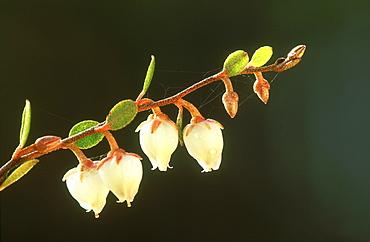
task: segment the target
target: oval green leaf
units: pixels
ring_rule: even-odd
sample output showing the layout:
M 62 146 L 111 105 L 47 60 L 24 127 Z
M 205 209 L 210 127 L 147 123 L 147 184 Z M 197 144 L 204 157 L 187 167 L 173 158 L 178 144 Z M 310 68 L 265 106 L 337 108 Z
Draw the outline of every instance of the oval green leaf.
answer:
M 250 62 L 246 65 L 249 66 L 251 66 L 260 67 L 267 63 L 270 59 L 273 53 L 273 48 L 269 46 L 263 46 L 256 50 L 253 55 Z
M 40 161 L 36 159 L 34 159 L 24 163 L 15 169 L 6 179 L 0 186 L 0 191 L 4 190 L 4 189 L 20 179 L 22 177 Z
M 152 78 L 153 78 L 155 66 L 155 58 L 153 54 L 151 57 L 151 61 L 148 68 L 144 82 L 143 89 L 142 91 L 143 95 L 146 93 L 151 83 Z
M 92 147 L 98 144 L 104 137 L 105 136 L 101 133 L 96 133 L 89 136 L 83 138 L 75 142 L 74 144 L 81 149 L 87 149 Z M 80 122 L 73 126 L 69 133 L 69 136 L 72 136 L 90 128 L 95 126 L 99 124 L 99 122 L 92 120 L 85 120 Z
M 110 110 L 109 114 L 106 119 L 106 121 L 110 128 L 110 130 L 117 130 L 121 129 L 130 123 L 135 117 L 138 111 L 138 108 L 134 101 L 132 100 L 127 99 L 122 101 L 118 103 Z
M 23 110 L 22 117 L 20 132 L 19 141 L 20 141 L 19 146 L 21 148 L 23 148 L 26 143 L 29 134 L 31 122 L 31 106 L 29 100 L 26 100 L 25 106 Z
M 245 51 L 241 50 L 237 50 L 229 55 L 225 61 L 224 64 L 223 69 L 228 76 L 233 76 L 237 75 L 244 70 L 244 69 L 248 63 L 249 59 L 248 55 Z

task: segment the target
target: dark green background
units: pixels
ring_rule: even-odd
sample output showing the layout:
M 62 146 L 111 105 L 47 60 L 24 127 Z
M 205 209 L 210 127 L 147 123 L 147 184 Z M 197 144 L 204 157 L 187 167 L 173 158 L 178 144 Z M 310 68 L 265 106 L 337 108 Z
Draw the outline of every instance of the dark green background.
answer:
M 149 97 L 159 99 L 172 94 L 219 70 L 228 54 L 241 48 L 252 54 L 259 46 L 268 45 L 274 47 L 274 59 L 286 55 L 290 49 L 299 44 L 308 45 L 303 61 L 292 69 L 279 75 L 272 84 L 269 104 L 265 105 L 253 95 L 249 98 L 253 81 L 247 76 L 233 78 L 236 90 L 244 102 L 235 118 L 231 120 L 224 111 L 220 99 L 221 86 L 213 92 L 217 84 L 199 90 L 187 98 L 199 107 L 210 93 L 213 101 L 201 108 L 202 114 L 223 123 L 225 143 L 221 170 L 202 175 L 200 166 L 188 155 L 184 147 L 179 147 L 172 157 L 173 170 L 164 173 L 150 170 L 151 166 L 139 147 L 138 136 L 134 131 L 138 124 L 146 118 L 148 112 L 140 113 L 130 126 L 114 133 L 123 149 L 143 155 L 144 175 L 140 190 L 131 208 L 115 203 L 115 197 L 111 194 L 99 219 L 94 219 L 92 213 L 86 214 L 69 194 L 61 179 L 66 171 L 78 163 L 69 151 L 59 151 L 41 158 L 41 162 L 25 177 L 1 193 L 1 241 L 284 241 L 370 241 L 370 191 L 369 106 L 370 76 L 369 59 L 370 5 L 368 1 L 285 1 L 200 1 L 31 1 L 1 0 L 0 6 L 1 164 L 8 160 L 17 144 L 21 112 L 26 98 L 32 102 L 33 117 L 29 143 L 41 136 L 51 134 L 65 137 L 74 124 L 85 119 L 103 120 L 109 109 L 118 101 L 128 98 L 135 99 L 141 88 L 151 53 L 156 56 L 157 66 Z M 108 152 L 108 144 L 104 143 L 87 152 L 88 157 Z M 163 109 L 174 120 L 176 109 L 171 106 Z M 270 80 L 276 75 L 269 73 L 264 76 Z

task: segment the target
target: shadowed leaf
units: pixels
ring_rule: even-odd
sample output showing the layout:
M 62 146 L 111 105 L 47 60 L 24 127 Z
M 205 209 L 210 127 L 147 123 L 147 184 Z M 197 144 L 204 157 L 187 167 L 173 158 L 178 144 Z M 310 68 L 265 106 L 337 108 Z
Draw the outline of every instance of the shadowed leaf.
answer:
M 0 186 L 0 191 L 4 190 L 4 189 L 20 179 L 23 176 L 39 162 L 39 160 L 35 159 L 34 159 L 24 163 L 15 169 L 6 179 Z

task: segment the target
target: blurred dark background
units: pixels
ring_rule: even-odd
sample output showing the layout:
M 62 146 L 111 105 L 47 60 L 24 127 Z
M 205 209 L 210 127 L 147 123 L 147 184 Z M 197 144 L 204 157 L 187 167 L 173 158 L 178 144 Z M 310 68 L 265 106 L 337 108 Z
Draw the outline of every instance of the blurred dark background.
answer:
M 20 120 L 25 98 L 31 100 L 33 116 L 29 144 L 41 136 L 50 134 L 66 137 L 73 124 L 85 119 L 103 121 L 109 109 L 121 99 L 135 99 L 141 89 L 151 54 L 156 56 L 157 66 L 149 97 L 157 100 L 175 93 L 203 78 L 219 71 L 228 54 L 241 48 L 252 54 L 259 46 L 270 45 L 275 49 L 272 61 L 287 54 L 295 45 L 306 44 L 307 49 L 302 62 L 292 69 L 277 75 L 268 72 L 264 78 L 271 80 L 276 77 L 272 84 L 269 103 L 265 105 L 252 94 L 253 76 L 236 76 L 233 81 L 242 103 L 238 114 L 233 120 L 228 117 L 221 104 L 222 86 L 213 83 L 186 98 L 200 108 L 204 116 L 218 120 L 225 126 L 223 160 L 219 171 L 203 174 L 200 167 L 187 153 L 184 147 L 179 147 L 172 157 L 173 169 L 167 172 L 151 171 L 149 162 L 141 150 L 135 128 L 150 112 L 140 113 L 130 126 L 114 133 L 123 149 L 143 156 L 144 175 L 139 192 L 131 208 L 115 203 L 115 198 L 111 193 L 99 220 L 94 218 L 92 213 L 87 214 L 69 194 L 61 179 L 66 171 L 78 163 L 70 151 L 59 151 L 40 158 L 41 162 L 25 177 L 1 193 L 1 241 L 245 241 L 370 241 L 370 212 L 369 85 L 370 69 L 368 65 L 370 28 L 369 1 L 285 1 L 164 1 L 48 1 L 2 0 L 0 6 L 1 163 L 6 163 L 17 145 Z M 105 141 L 87 152 L 87 156 L 96 156 L 109 151 Z M 176 116 L 175 107 L 162 108 L 173 120 Z

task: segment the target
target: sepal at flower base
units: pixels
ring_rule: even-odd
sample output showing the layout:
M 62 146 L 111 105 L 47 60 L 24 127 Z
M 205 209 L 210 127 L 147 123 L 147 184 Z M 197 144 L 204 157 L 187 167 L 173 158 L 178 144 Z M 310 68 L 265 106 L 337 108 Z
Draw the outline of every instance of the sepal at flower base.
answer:
M 158 115 L 153 114 L 149 115 L 148 119 L 140 124 L 136 130 L 136 132 L 140 131 L 139 138 L 140 136 L 140 144 L 144 152 L 148 157 L 152 165 L 152 170 L 157 168 L 161 171 L 165 171 L 170 168 L 169 164 L 172 153 L 174 152 L 178 145 L 178 129 L 175 123 L 169 119 L 167 115 L 162 113 Z
M 131 153 L 126 153 L 123 149 L 119 149 L 114 151 L 112 155 L 105 158 L 98 164 L 97 169 L 102 180 L 106 187 L 118 198 L 117 202 L 122 203 L 127 200 L 127 206 L 130 207 L 133 200 L 138 191 L 141 180 L 143 174 L 141 161 L 139 160 L 142 158 L 135 154 Z
M 66 182 L 67 187 L 72 197 L 78 201 L 81 207 L 87 210 L 87 212 L 93 210 L 97 219 L 100 213 L 104 207 L 106 203 L 106 198 L 109 192 L 109 190 L 103 183 L 96 169 L 95 168 L 95 164 L 91 162 L 91 166 L 89 165 L 80 165 L 68 171 L 64 176 L 62 180 Z
M 209 172 L 213 170 L 218 170 L 220 166 L 222 156 L 223 144 L 223 138 L 221 130 L 223 127 L 220 123 L 214 120 L 209 119 L 201 121 L 198 121 L 199 117 L 193 118 L 191 123 L 184 128 L 183 133 L 184 142 L 189 154 L 195 159 L 203 169 L 203 172 Z

